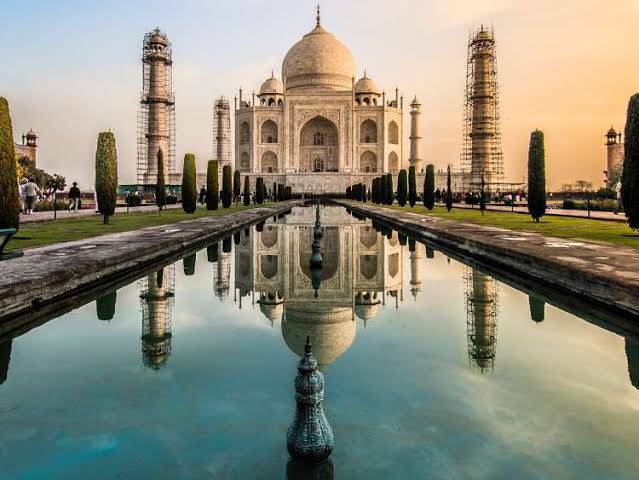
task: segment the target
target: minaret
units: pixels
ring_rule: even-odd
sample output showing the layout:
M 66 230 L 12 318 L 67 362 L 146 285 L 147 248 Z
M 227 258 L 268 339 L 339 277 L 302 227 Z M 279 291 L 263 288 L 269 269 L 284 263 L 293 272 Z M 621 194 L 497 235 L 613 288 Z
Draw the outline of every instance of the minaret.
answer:
M 409 162 L 409 166 L 414 166 L 416 172 L 421 172 L 422 168 L 421 147 L 422 138 L 421 135 L 420 121 L 421 113 L 421 105 L 416 96 L 415 96 L 411 103 L 411 109 L 410 113 L 411 117 L 410 153 Z
M 415 242 L 414 247 L 411 251 L 410 255 L 411 267 L 411 278 L 410 282 L 411 288 L 411 293 L 415 300 L 421 291 L 422 275 L 422 270 L 424 254 L 424 245 L 418 242 Z
M 143 362 L 147 367 L 158 370 L 166 364 L 171 350 L 171 313 L 174 294 L 174 266 L 171 265 L 147 276 L 142 282 L 142 291 L 140 296 L 143 315 L 142 324 L 142 350 Z
M 143 43 L 143 85 L 138 122 L 138 184 L 155 184 L 157 172 L 157 152 L 161 147 L 166 163 L 165 173 L 175 173 L 175 163 L 174 140 L 175 133 L 174 116 L 174 98 L 172 90 L 172 60 L 171 45 L 166 35 L 157 28 L 145 35 Z
M 623 163 L 624 153 L 624 145 L 622 142 L 622 138 L 621 133 L 616 132 L 612 126 L 606 135 L 607 164 L 606 167 L 607 169 L 605 173 L 607 186 L 614 188 L 616 183 L 620 178 Z
M 230 107 L 229 100 L 224 96 L 222 96 L 214 102 L 213 141 L 213 158 L 217 160 L 220 174 L 225 165 L 231 165 L 231 130 Z

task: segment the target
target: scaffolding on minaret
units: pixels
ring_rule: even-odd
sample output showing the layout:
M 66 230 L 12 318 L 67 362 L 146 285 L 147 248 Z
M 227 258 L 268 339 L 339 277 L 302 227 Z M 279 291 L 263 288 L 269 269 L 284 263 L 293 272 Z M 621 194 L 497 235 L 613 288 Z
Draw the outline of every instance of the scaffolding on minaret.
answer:
M 483 183 L 486 192 L 503 191 L 511 186 L 504 183 L 504 165 L 501 141 L 498 75 L 496 56 L 496 45 L 494 32 L 481 27 L 469 35 L 463 115 L 464 115 L 462 149 L 459 166 L 467 179 L 463 188 L 469 191 L 478 191 Z
M 217 160 L 220 173 L 224 165 L 231 165 L 231 130 L 230 107 L 229 100 L 224 96 L 215 100 L 213 110 L 213 159 Z
M 162 147 L 166 164 L 165 173 L 176 173 L 175 154 L 175 101 L 172 83 L 172 46 L 165 34 L 157 28 L 144 36 L 142 50 L 142 78 L 143 82 L 137 119 L 137 185 L 155 183 L 157 147 Z

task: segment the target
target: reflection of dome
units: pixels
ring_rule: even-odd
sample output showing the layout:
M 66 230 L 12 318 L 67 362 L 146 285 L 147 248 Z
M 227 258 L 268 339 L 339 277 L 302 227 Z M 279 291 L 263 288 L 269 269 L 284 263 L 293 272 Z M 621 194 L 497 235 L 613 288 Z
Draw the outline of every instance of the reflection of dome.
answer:
M 355 298 L 355 313 L 357 317 L 365 321 L 367 321 L 375 317 L 378 312 L 380 301 L 377 297 L 377 292 L 358 292 Z
M 283 303 L 278 303 L 276 304 L 263 302 L 259 302 L 261 312 L 266 316 L 271 323 L 272 323 L 281 318 L 283 313 Z
M 354 340 L 356 332 L 356 325 L 352 318 L 352 311 L 350 307 L 332 307 L 315 304 L 314 305 L 287 307 L 285 311 L 285 320 L 281 323 L 282 335 L 289 349 L 299 356 L 304 355 L 304 346 L 307 336 L 310 337 L 313 347 L 313 353 L 322 369 L 331 364 L 349 348 Z
M 260 90 L 260 94 L 283 94 L 283 82 L 272 74 L 270 78 L 265 81 L 261 86 Z
M 329 88 L 337 90 L 348 90 L 352 88 L 352 81 L 355 71 L 355 63 L 352 55 L 348 49 L 333 35 L 324 30 L 320 25 L 318 16 L 317 26 L 291 47 L 284 59 L 282 66 L 282 75 L 286 83 L 286 88 L 315 87 Z
M 356 94 L 380 94 L 380 91 L 373 79 L 369 78 L 365 73 L 361 79 L 357 81 L 354 88 Z

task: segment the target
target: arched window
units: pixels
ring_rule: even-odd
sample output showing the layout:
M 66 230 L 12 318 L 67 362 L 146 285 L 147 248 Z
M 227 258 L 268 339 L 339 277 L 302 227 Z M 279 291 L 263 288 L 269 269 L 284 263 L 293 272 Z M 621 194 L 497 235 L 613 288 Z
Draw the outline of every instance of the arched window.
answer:
M 274 121 L 270 120 L 266 120 L 261 127 L 261 143 L 278 143 L 278 129 L 277 125 Z
M 395 121 L 391 121 L 388 126 L 388 133 L 389 143 L 394 144 L 399 144 L 399 132 L 397 123 Z
M 377 143 L 377 124 L 372 120 L 368 119 L 361 123 L 360 130 L 360 143 Z
M 399 162 L 397 153 L 393 152 L 392 151 L 389 155 L 388 160 L 388 167 L 390 172 L 393 173 L 397 173 L 399 170 Z
M 248 123 L 247 122 L 243 122 L 240 126 L 240 143 L 241 145 L 248 144 L 250 141 L 250 128 Z
M 244 171 L 248 171 L 250 167 L 249 160 L 249 154 L 246 152 L 242 152 L 240 159 L 240 169 Z
M 360 172 L 377 172 L 377 156 L 371 151 L 365 151 L 360 158 Z
M 313 141 L 313 145 L 317 146 L 321 146 L 325 145 L 325 137 L 324 133 L 320 132 L 315 132 L 314 134 Z
M 369 97 L 365 97 L 363 100 L 363 103 L 368 106 L 369 104 L 370 106 L 370 101 Z
M 283 100 L 281 99 L 279 99 L 277 103 L 278 106 L 282 106 L 283 104 Z
M 277 172 L 278 166 L 278 161 L 277 156 L 274 152 L 268 151 L 263 154 L 261 162 L 261 171 L 264 173 L 270 173 Z
M 269 98 L 268 102 L 268 106 L 272 106 L 276 103 L 274 98 Z
M 318 157 L 314 159 L 313 164 L 313 171 L 316 172 L 323 172 L 325 167 L 324 161 L 322 158 Z

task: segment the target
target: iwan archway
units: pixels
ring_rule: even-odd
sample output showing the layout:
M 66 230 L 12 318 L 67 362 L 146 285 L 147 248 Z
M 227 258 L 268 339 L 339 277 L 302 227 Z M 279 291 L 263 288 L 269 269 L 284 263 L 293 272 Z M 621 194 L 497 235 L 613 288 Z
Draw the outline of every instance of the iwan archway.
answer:
M 338 172 L 339 147 L 338 128 L 333 122 L 321 116 L 316 116 L 304 124 L 300 130 L 299 141 L 299 172 Z

